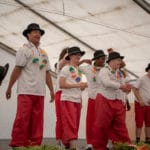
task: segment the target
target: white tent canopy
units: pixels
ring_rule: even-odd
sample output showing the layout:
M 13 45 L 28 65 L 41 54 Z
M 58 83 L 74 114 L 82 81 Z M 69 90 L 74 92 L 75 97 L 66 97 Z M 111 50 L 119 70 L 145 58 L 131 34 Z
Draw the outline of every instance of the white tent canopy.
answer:
M 41 40 L 41 47 L 47 51 L 53 71 L 54 69 L 54 65 L 58 60 L 59 54 L 64 47 L 79 46 L 82 50 L 86 51 L 84 58 L 92 58 L 94 50 L 99 49 L 103 49 L 107 53 L 107 48 L 112 48 L 125 56 L 126 68 L 138 76 L 145 74 L 145 68 L 150 61 L 150 17 L 149 13 L 139 6 L 135 1 L 145 1 L 143 0 L 70 0 L 0 0 L 0 65 L 4 65 L 8 61 L 10 65 L 10 69 L 6 77 L 0 90 L 1 94 L 0 101 L 0 139 L 6 139 L 10 138 L 13 121 L 15 116 L 17 103 L 16 98 L 16 85 L 14 86 L 11 100 L 8 102 L 6 101 L 5 94 L 11 72 L 15 64 L 15 58 L 6 47 L 18 51 L 19 49 L 26 41 L 22 34 L 23 30 L 26 29 L 27 25 L 31 23 L 38 23 L 42 29 L 44 29 L 46 33 Z M 50 96 L 48 90 L 45 100 L 45 114 L 44 137 L 55 137 L 55 109 L 54 105 L 48 103 Z M 85 123 L 87 103 L 87 90 L 83 94 L 84 99 L 83 102 L 82 112 L 80 125 L 79 138 L 85 138 Z M 129 123 L 132 140 L 134 137 L 133 130 L 134 122 L 129 115 Z M 133 95 L 130 95 L 129 99 L 133 101 L 134 100 Z M 55 85 L 55 79 L 53 80 Z
M 54 63 L 58 61 L 58 56 L 62 48 L 75 45 L 80 47 L 87 52 L 84 58 L 92 58 L 94 52 L 90 49 L 103 49 L 107 53 L 106 49 L 111 47 L 118 51 L 125 56 L 125 60 L 127 65 L 126 67 L 133 72 L 139 76 L 143 75 L 145 68 L 150 61 L 150 15 L 140 7 L 132 0 L 73 0 L 26 0 L 22 1 L 18 0 L 0 0 L 0 41 L 3 43 L 16 50 L 24 43 L 26 39 L 22 36 L 22 32 L 27 26 L 29 24 L 34 22 L 39 24 L 46 32 L 41 41 L 42 46 L 47 52 L 51 61 L 52 69 L 54 69 Z M 68 33 L 66 33 L 59 29 L 56 26 L 60 27 Z M 73 38 L 77 37 L 78 39 Z

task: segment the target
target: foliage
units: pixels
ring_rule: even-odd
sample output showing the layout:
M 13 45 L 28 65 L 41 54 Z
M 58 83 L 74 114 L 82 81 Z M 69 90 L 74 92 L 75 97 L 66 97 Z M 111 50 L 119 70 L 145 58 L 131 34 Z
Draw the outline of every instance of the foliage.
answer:
M 127 145 L 129 144 L 117 143 L 115 145 L 114 143 L 112 150 L 150 150 L 150 145 L 144 143 L 140 143 L 137 145 L 133 144 Z
M 26 147 L 14 147 L 13 150 L 64 150 L 64 149 L 56 146 L 42 145 L 44 146 L 40 146 Z
M 116 143 L 115 145 L 114 143 L 112 150 L 136 150 L 136 148 L 134 147 L 132 147 L 127 144 L 120 143 Z

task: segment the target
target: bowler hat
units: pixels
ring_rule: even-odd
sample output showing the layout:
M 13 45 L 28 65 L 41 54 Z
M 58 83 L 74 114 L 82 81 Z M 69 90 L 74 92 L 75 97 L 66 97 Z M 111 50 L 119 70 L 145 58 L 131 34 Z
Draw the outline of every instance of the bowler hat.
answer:
M 5 77 L 7 73 L 9 68 L 9 64 L 8 63 L 4 66 L 0 66 L 0 85 L 1 83 Z
M 35 23 L 32 23 L 27 26 L 27 29 L 24 30 L 23 33 L 24 36 L 27 37 L 27 34 L 31 32 L 33 30 L 39 30 L 41 34 L 41 37 L 45 32 L 42 28 L 41 30 L 39 25 Z
M 120 56 L 120 53 L 114 51 L 110 53 L 106 62 L 108 63 L 109 62 L 114 59 L 120 58 L 123 59 L 124 57 L 125 56 Z
M 65 58 L 66 60 L 70 60 L 70 57 L 68 56 L 79 54 L 82 56 L 85 54 L 85 51 L 81 51 L 79 47 L 70 47 L 72 48 L 68 48 L 68 54 Z
M 146 66 L 145 70 L 147 73 L 150 68 L 150 62 L 147 67 Z
M 95 60 L 101 57 L 102 57 L 106 56 L 104 52 L 102 51 L 104 50 L 96 50 L 94 53 L 92 60 Z

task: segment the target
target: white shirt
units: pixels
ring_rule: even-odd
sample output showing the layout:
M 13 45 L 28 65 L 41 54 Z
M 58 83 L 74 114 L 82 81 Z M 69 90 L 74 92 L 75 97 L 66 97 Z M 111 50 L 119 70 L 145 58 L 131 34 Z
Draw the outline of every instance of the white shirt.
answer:
M 63 77 L 65 78 L 67 83 L 73 84 L 81 82 L 78 79 L 80 78 L 81 80 L 81 72 L 79 72 L 79 70 L 72 66 L 68 65 L 64 66 L 60 72 L 60 78 Z M 62 93 L 61 96 L 61 101 L 69 101 L 79 103 L 81 102 L 81 92 L 80 88 L 73 88 L 65 89 L 61 88 Z
M 36 95 L 44 96 L 46 92 L 46 71 L 50 70 L 50 66 L 49 62 L 48 57 L 44 50 L 43 51 L 40 47 L 36 48 L 31 42 L 24 44 L 17 53 L 16 56 L 16 66 L 18 66 L 23 67 L 22 71 L 18 79 L 17 89 L 17 93 L 19 94 L 23 94 Z
M 107 67 L 102 68 L 98 75 L 99 91 L 97 92 L 101 94 L 108 99 L 114 100 L 122 98 L 120 97 L 120 93 L 119 89 L 122 82 L 123 82 L 122 78 L 117 78 L 116 73 L 115 71 L 114 73 L 110 66 L 105 66 Z
M 143 76 L 137 80 L 136 84 L 135 85 L 136 88 L 139 89 L 139 93 L 141 96 L 145 104 L 146 105 L 150 105 L 150 78 L 146 75 Z M 137 99 L 136 100 L 137 102 Z
M 96 67 L 92 65 L 88 65 L 84 66 L 79 66 L 79 68 L 84 75 L 85 73 L 86 79 L 87 77 L 88 89 L 88 94 L 89 98 L 93 99 L 94 101 L 96 98 L 96 96 L 98 92 L 99 85 L 97 81 L 97 77 L 100 70 L 100 67 Z

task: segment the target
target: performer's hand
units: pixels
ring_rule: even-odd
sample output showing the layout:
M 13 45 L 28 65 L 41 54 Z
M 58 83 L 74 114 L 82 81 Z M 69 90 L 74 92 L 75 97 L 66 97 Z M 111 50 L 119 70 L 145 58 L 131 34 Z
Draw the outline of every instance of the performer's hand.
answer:
M 127 93 L 131 92 L 131 90 L 132 86 L 130 84 L 126 84 L 127 92 Z
M 123 92 L 128 93 L 131 91 L 131 86 L 128 84 L 122 84 L 120 87 L 120 88 Z
M 54 100 L 54 92 L 52 90 L 50 93 L 51 98 L 50 102 L 53 102 Z
M 11 98 L 11 89 L 7 89 L 6 94 L 6 96 L 7 100 Z
M 148 105 L 150 105 L 150 101 L 146 103 L 148 103 Z
M 127 98 L 126 100 L 126 111 L 130 111 L 131 107 L 129 102 Z
M 87 83 L 85 82 L 80 82 L 80 89 L 83 90 L 87 87 Z
M 144 101 L 142 100 L 138 100 L 141 107 L 144 107 L 145 105 Z

